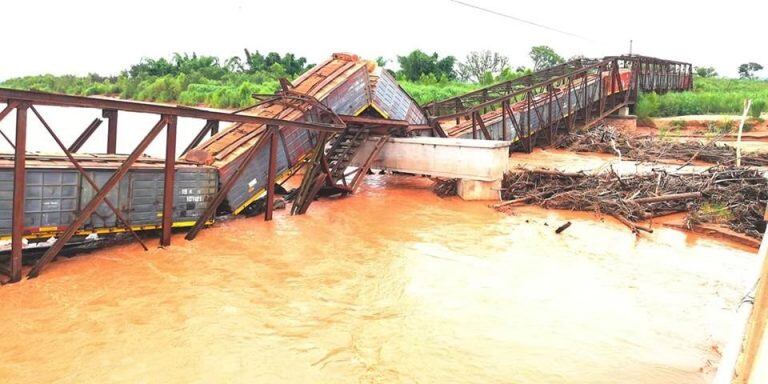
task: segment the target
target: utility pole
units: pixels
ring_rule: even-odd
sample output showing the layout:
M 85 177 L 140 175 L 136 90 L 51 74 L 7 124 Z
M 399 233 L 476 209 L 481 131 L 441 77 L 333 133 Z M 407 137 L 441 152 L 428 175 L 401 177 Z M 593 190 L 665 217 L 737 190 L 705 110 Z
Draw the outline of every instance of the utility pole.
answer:
M 632 55 L 633 47 L 633 41 L 634 40 L 630 39 L 629 46 L 629 53 L 630 57 Z

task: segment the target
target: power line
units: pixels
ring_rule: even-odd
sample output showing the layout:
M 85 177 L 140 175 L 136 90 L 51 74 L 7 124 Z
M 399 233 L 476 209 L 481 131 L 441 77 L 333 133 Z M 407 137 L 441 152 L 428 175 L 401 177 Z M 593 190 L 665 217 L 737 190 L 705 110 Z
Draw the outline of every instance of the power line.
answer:
M 488 13 L 507 18 L 523 23 L 538 27 L 544 29 L 556 32 L 570 36 L 590 41 L 592 40 L 580 35 L 562 30 L 534 22 L 523 19 L 496 11 L 460 1 L 458 0 L 449 0 L 452 2 L 468 7 L 483 11 Z

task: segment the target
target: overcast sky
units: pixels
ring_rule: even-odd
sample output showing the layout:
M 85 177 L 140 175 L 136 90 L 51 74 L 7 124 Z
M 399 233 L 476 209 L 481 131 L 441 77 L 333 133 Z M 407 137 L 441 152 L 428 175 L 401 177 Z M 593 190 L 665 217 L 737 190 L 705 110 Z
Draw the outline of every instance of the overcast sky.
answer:
M 634 53 L 692 62 L 698 66 L 715 66 L 721 75 L 735 76 L 739 63 L 753 61 L 767 65 L 765 20 L 768 2 L 764 0 L 726 1 L 603 1 L 599 0 L 518 2 L 486 0 L 461 0 L 469 3 L 581 36 L 577 37 L 540 28 L 464 6 L 450 0 L 396 0 L 378 1 L 305 0 L 248 1 L 236 0 L 200 1 L 162 1 L 158 0 L 102 1 L 71 0 L 29 1 L 4 2 L 2 19 L 3 41 L 0 57 L 0 79 L 40 73 L 67 74 L 115 74 L 144 57 L 170 56 L 173 52 L 194 52 L 225 57 L 242 54 L 242 48 L 263 51 L 294 52 L 318 63 L 337 51 L 351 52 L 367 58 L 382 56 L 391 59 L 417 48 L 462 58 L 472 50 L 492 49 L 507 55 L 512 65 L 531 65 L 526 53 L 532 45 L 548 44 L 566 58 L 578 54 L 594 57 L 627 53 L 630 39 L 634 40 Z

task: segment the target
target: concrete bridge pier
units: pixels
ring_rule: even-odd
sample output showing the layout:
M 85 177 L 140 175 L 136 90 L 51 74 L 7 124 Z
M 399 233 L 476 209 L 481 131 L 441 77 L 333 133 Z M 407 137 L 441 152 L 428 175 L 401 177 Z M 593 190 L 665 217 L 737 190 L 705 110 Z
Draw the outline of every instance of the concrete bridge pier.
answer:
M 502 141 L 423 137 L 390 138 L 373 161 L 371 168 L 388 170 L 419 175 L 459 179 L 457 188 L 459 196 L 466 200 L 500 200 L 501 181 L 504 175 L 509 169 L 508 153 L 511 141 Z M 361 166 L 373 150 L 376 140 L 369 139 L 357 153 L 351 164 L 353 166 Z
M 617 110 L 615 114 L 612 115 L 605 118 L 604 121 L 607 125 L 613 126 L 630 132 L 636 130 L 637 126 L 637 116 L 630 114 L 630 110 L 629 106 L 624 106 Z
M 462 199 L 471 201 L 474 200 L 501 200 L 501 179 L 490 181 L 463 179 L 459 179 L 457 186 L 457 193 Z

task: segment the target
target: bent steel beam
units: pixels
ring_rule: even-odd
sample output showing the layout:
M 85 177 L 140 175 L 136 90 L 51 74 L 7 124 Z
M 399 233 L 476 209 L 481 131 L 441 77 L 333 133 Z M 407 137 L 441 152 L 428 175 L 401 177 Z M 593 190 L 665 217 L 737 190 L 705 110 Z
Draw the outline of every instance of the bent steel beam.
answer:
M 71 145 L 68 149 L 71 152 L 78 152 L 81 148 L 93 134 L 100 125 L 102 124 L 103 120 L 99 118 L 95 118 L 91 123 Z
M 207 120 L 205 125 L 203 127 L 183 151 L 182 150 L 181 156 L 183 156 L 191 150 L 196 147 L 204 140 L 206 135 L 211 131 L 211 136 L 215 135 L 218 131 L 219 121 L 215 120 Z
M 142 102 L 76 96 L 30 91 L 24 91 L 0 88 L 0 102 L 6 102 L 10 100 L 25 101 L 31 104 L 42 105 L 104 109 L 112 109 L 121 111 L 165 115 L 241 123 L 269 124 L 335 133 L 343 131 L 346 126 L 342 123 L 330 123 L 310 122 L 276 119 L 243 114 L 236 114 L 188 107 Z
M 267 141 L 272 139 L 273 130 L 266 130 L 259 138 L 257 142 L 252 146 L 248 150 L 242 161 L 234 172 L 225 183 L 223 183 L 214 198 L 203 213 L 198 219 L 194 225 L 185 236 L 185 240 L 193 240 L 208 220 L 212 218 L 218 207 L 224 200 L 232 187 L 249 162 L 253 159 L 256 154 Z

